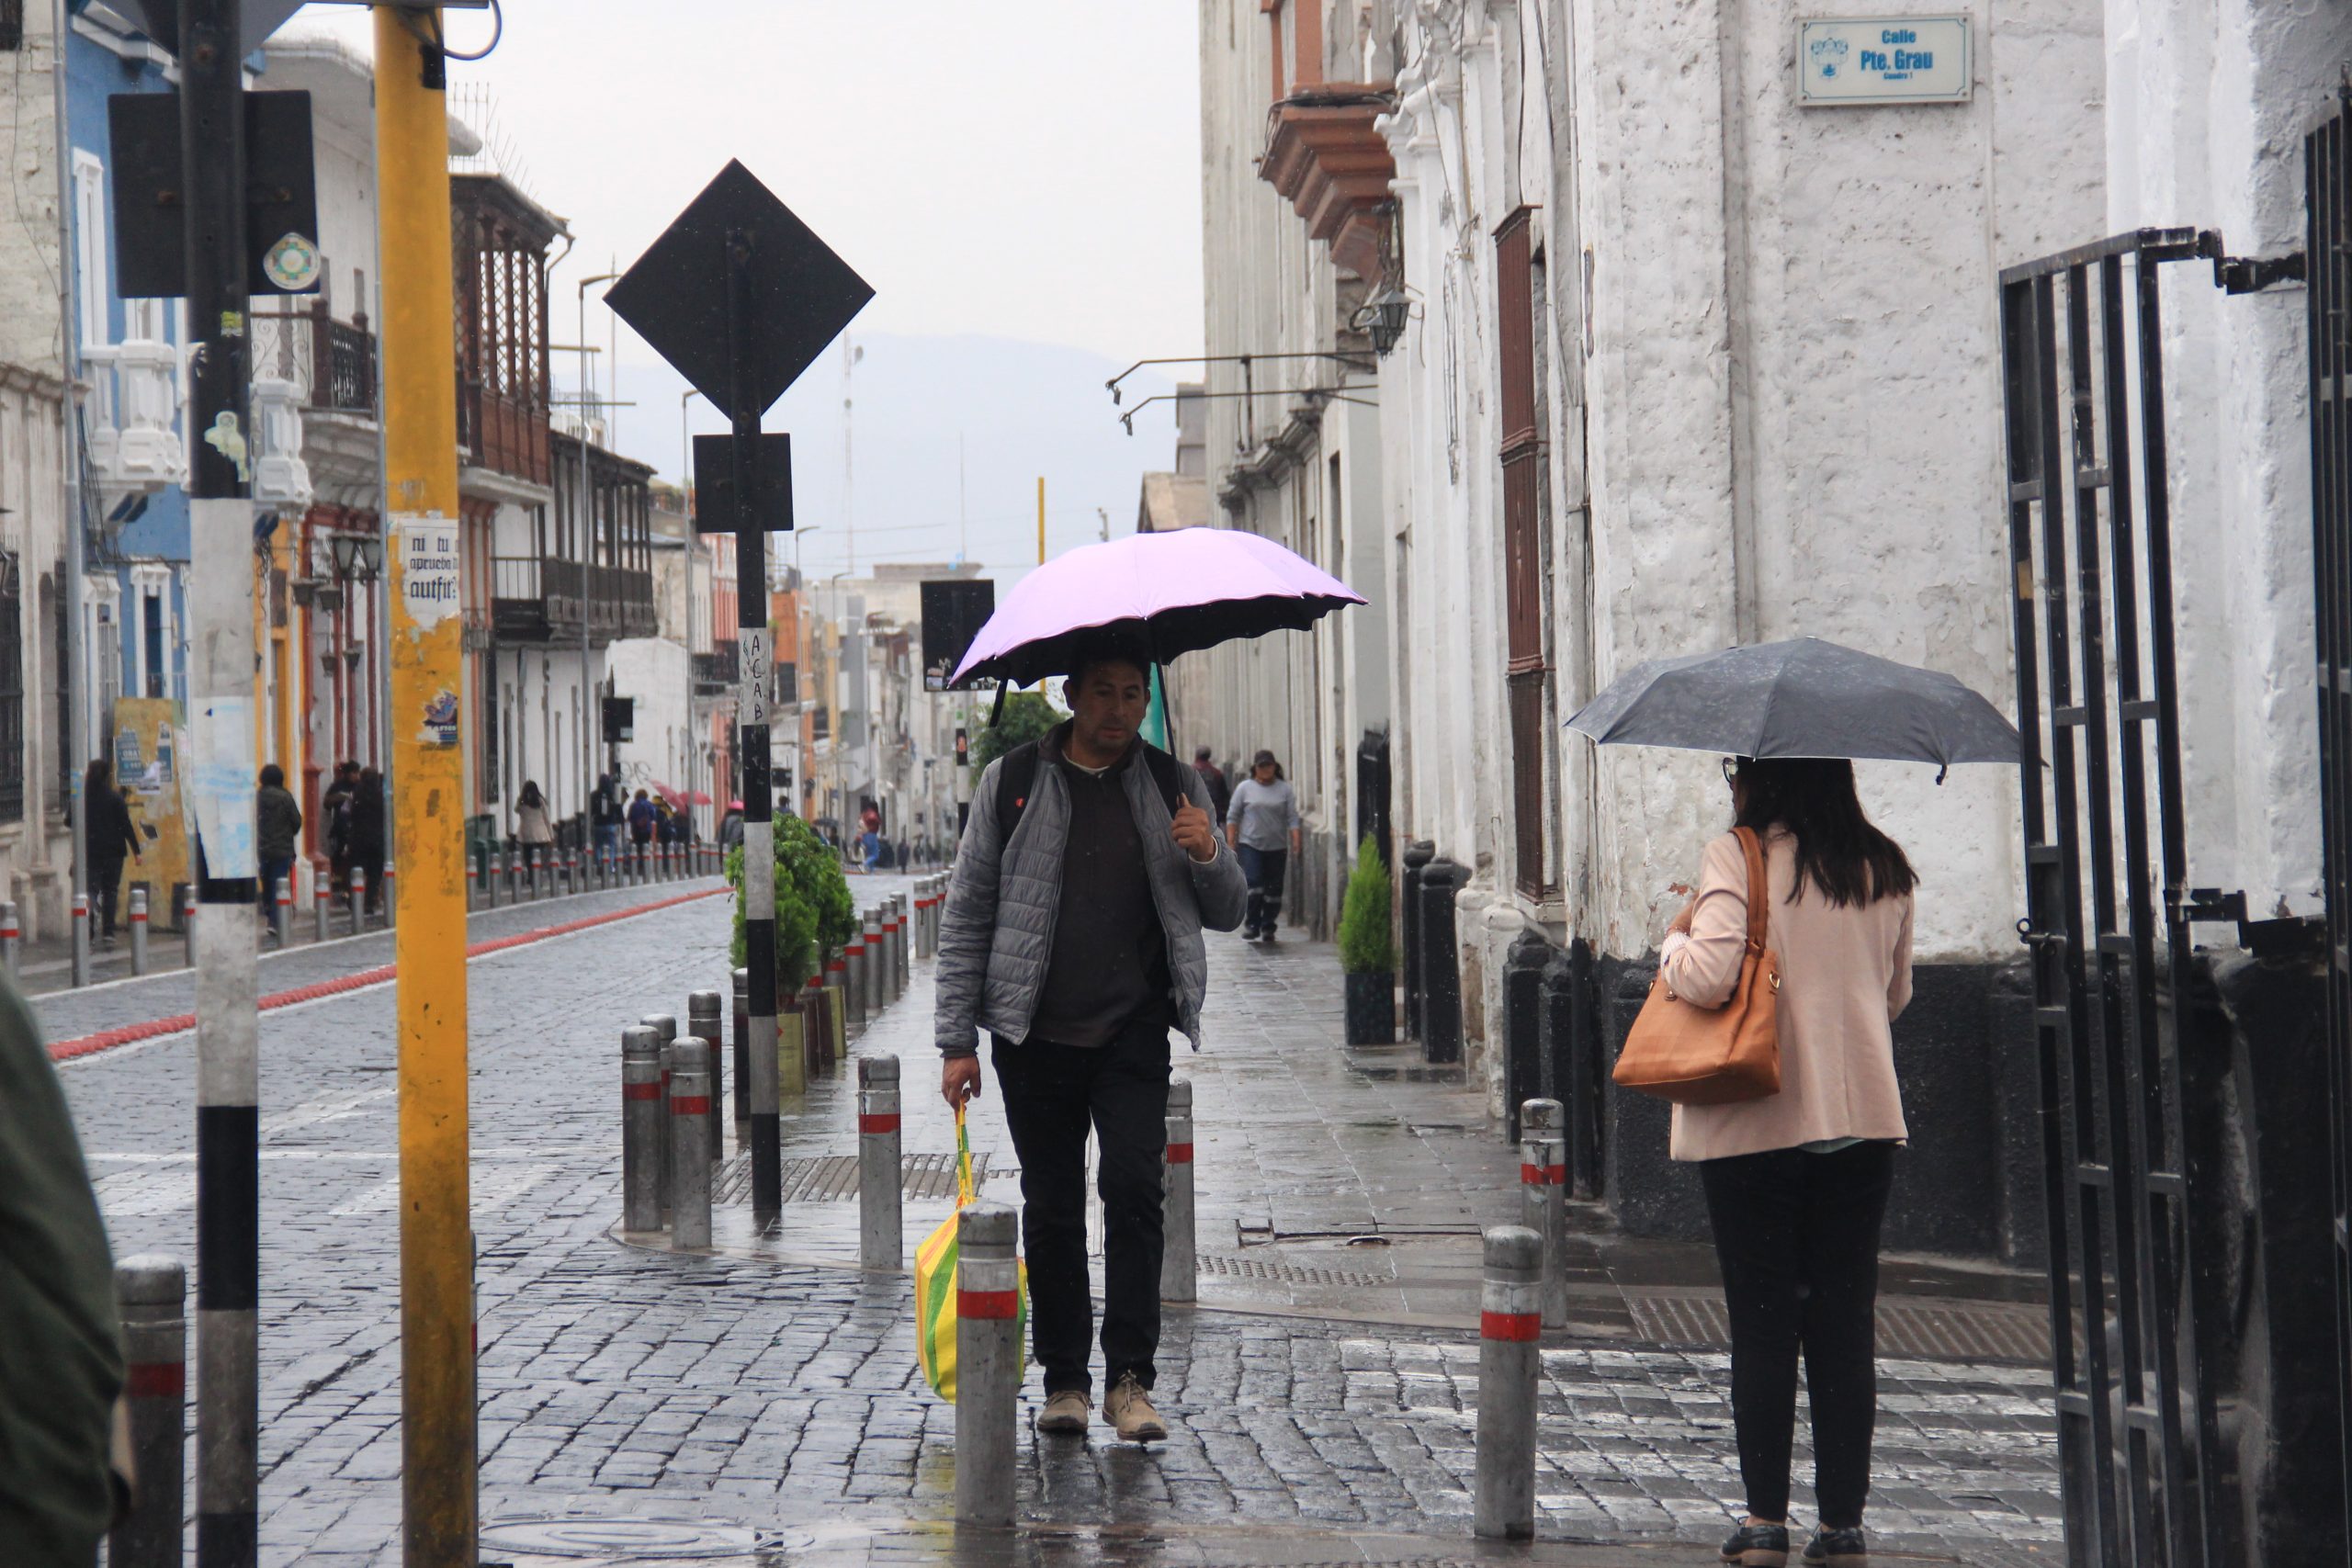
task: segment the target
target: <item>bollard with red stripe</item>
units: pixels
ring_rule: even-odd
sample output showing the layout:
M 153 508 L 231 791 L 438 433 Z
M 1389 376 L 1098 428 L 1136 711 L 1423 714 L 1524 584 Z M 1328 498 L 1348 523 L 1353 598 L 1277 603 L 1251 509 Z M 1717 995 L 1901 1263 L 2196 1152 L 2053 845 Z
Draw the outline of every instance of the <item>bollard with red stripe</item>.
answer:
M 148 971 L 148 942 L 150 920 L 146 890 L 143 886 L 135 886 L 130 890 L 129 914 L 131 974 L 143 976 Z
M 367 928 L 367 897 L 368 877 L 365 869 L 355 863 L 348 871 L 348 896 L 352 933 L 356 935 L 364 932 Z
M 852 1029 L 862 1028 L 867 1015 L 867 946 L 864 932 L 866 922 L 861 921 L 853 931 L 842 948 L 844 1022 Z
M 1015 1500 L 1016 1404 L 1021 1371 L 1015 1213 L 1009 1205 L 983 1201 L 961 1209 L 958 1221 L 956 1279 L 956 1393 L 955 1424 L 955 1519 L 957 1526 L 1006 1527 L 1012 1525 Z
M 721 1013 L 725 999 L 717 990 L 699 990 L 689 994 L 686 1032 L 710 1046 L 710 1095 L 712 1106 L 707 1121 L 708 1159 L 714 1167 L 724 1161 L 724 1100 L 721 1066 L 723 1042 Z
M 1541 1309 L 1543 1325 L 1549 1329 L 1566 1325 L 1567 1306 L 1566 1258 L 1567 1179 L 1566 1168 L 1563 1109 L 1559 1100 L 1541 1098 L 1524 1100 L 1521 1111 L 1522 1224 L 1537 1233 L 1542 1242 Z
M 1532 1540 L 1533 1529 L 1537 1386 L 1540 1371 L 1540 1298 L 1541 1237 L 1524 1226 L 1497 1226 L 1485 1231 L 1474 1495 L 1474 1531 L 1481 1539 Z
M 1166 1136 L 1163 1213 L 1164 1240 L 1160 1282 L 1160 1297 L 1166 1303 L 1193 1303 L 1198 1300 L 1193 1151 L 1193 1085 L 1186 1079 L 1174 1079 L 1169 1084 L 1165 1123 Z
M 732 1062 L 736 1090 L 732 1115 L 739 1148 L 749 1148 L 752 1110 L 750 1096 L 750 1040 L 748 968 L 734 968 L 731 972 L 732 997 L 731 1018 Z
M 289 944 L 294 902 L 293 878 L 289 868 L 288 874 L 275 880 L 272 916 L 272 931 L 277 945 L 282 949 Z
M 118 1262 L 114 1274 L 126 1357 L 124 1394 L 128 1410 L 130 1445 L 138 1480 L 129 1510 L 117 1520 L 107 1536 L 107 1560 L 112 1568 L 177 1568 L 182 1562 L 185 1494 L 184 1462 L 187 1345 L 185 1269 L 176 1258 L 141 1254 Z
M 90 976 L 91 931 L 90 899 L 87 892 L 75 892 L 71 904 L 72 984 L 77 987 L 88 984 Z
M 708 1041 L 684 1034 L 670 1048 L 671 1176 L 672 1203 L 671 1246 L 673 1250 L 708 1248 L 711 1243 L 712 1224 L 711 1168 L 707 1154 L 708 1134 L 706 1124 L 711 1118 L 712 1054 Z
M 183 938 L 184 968 L 195 967 L 195 947 L 193 931 L 197 914 L 197 895 L 193 886 L 185 886 L 181 891 L 181 930 Z
M 322 942 L 328 940 L 333 897 L 332 863 L 322 856 L 312 861 L 312 885 L 313 942 Z M 469 862 L 469 875 L 472 874 L 470 856 Z
M 654 1031 L 662 1066 L 662 1112 L 659 1119 L 658 1167 L 662 1173 L 659 1201 L 661 1224 L 665 1227 L 673 1222 L 673 1198 L 671 1173 L 673 1169 L 673 1129 L 669 1105 L 673 1064 L 670 1050 L 678 1034 L 677 1020 L 670 1014 L 647 1014 L 639 1020 L 640 1024 Z
M 859 1057 L 857 1096 L 861 1267 L 871 1269 L 896 1270 L 903 1266 L 900 1063 L 895 1055 Z
M 21 931 L 17 905 L 12 901 L 0 900 L 0 971 L 13 979 L 18 970 Z
M 623 1123 L 623 1224 L 625 1230 L 651 1232 L 662 1228 L 662 1190 L 667 1173 L 661 1167 L 663 1072 L 661 1043 L 655 1031 L 643 1025 L 622 1030 Z
M 395 863 L 388 859 L 382 865 L 379 896 L 385 926 L 388 930 L 397 928 L 397 873 Z

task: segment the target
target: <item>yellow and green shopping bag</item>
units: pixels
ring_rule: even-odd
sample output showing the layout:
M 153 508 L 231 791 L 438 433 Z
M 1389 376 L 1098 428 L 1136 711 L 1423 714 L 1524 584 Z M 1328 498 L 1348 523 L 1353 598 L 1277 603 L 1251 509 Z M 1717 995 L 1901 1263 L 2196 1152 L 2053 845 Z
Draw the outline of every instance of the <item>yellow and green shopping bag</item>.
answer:
M 952 1403 L 956 1393 L 956 1355 L 959 1306 L 957 1283 L 958 1215 L 951 1215 L 920 1247 L 916 1255 L 917 1325 L 919 1358 L 923 1374 L 941 1397 Z M 956 1111 L 958 1210 L 972 1203 L 975 1194 L 964 1107 L 958 1105 Z M 1018 1265 L 1015 1342 L 1021 1346 L 1025 1368 L 1028 1297 L 1025 1260 Z

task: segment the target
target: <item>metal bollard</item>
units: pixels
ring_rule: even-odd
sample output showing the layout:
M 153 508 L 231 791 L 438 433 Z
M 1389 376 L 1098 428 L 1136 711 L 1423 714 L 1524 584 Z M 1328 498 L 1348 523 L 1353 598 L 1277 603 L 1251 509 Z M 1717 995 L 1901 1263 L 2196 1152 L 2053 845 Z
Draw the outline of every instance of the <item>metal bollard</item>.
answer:
M 1566 1175 L 1563 1108 L 1557 1100 L 1537 1098 L 1523 1101 L 1521 1109 L 1521 1152 L 1522 1224 L 1537 1234 L 1542 1242 L 1540 1312 L 1544 1327 L 1564 1327 L 1568 1311 L 1565 1251 L 1566 1243 Z
M 0 901 L 0 972 L 14 979 L 18 971 L 21 931 L 17 905 L 12 901 Z
M 1008 1527 L 1012 1523 L 1015 1496 L 1015 1418 L 1022 1351 L 1017 1340 L 1018 1288 L 1014 1251 L 1017 1216 L 1009 1205 L 983 1201 L 962 1209 L 959 1218 L 957 1279 L 957 1381 L 955 1425 L 955 1518 L 957 1525 Z
M 735 1091 L 733 1101 L 733 1119 L 739 1147 L 749 1147 L 752 1109 L 750 1100 L 750 1042 L 748 985 L 748 969 L 737 967 L 731 971 L 732 991 L 732 1049 Z
M 76 987 L 89 982 L 91 943 L 89 896 L 86 892 L 76 892 L 71 907 L 72 980 Z
M 477 857 L 469 848 L 464 854 L 465 863 L 464 878 L 466 907 L 469 911 L 477 907 L 479 892 L 479 881 Z
M 356 935 L 366 931 L 366 905 L 367 874 L 360 866 L 354 864 L 349 871 L 349 903 L 352 932 Z
M 143 887 L 130 888 L 129 915 L 131 972 L 134 976 L 144 976 L 148 971 L 148 948 L 149 917 L 146 891 Z
M 293 880 L 290 873 L 275 882 L 272 914 L 272 927 L 276 943 L 281 950 L 290 944 L 290 929 L 294 900 Z
M 649 1014 L 640 1019 L 640 1025 L 654 1031 L 662 1063 L 661 1126 L 658 1162 L 662 1174 L 660 1198 L 661 1224 L 666 1226 L 672 1223 L 673 1201 L 671 1179 L 673 1165 L 672 1120 L 669 1104 L 671 1094 L 673 1064 L 669 1049 L 677 1037 L 676 1018 L 667 1014 Z
M 863 1026 L 866 1017 L 866 980 L 865 946 L 862 922 L 860 928 L 853 931 L 842 950 L 844 971 L 843 998 L 845 1022 L 851 1026 Z
M 715 1166 L 724 1160 L 724 1127 L 719 1110 L 723 1103 L 720 1062 L 724 1041 L 721 1020 L 722 996 L 718 990 L 698 990 L 689 995 L 686 1032 L 705 1042 L 709 1049 L 709 1090 L 710 1109 L 707 1120 L 709 1162 Z
M 671 1047 L 670 1091 L 673 1214 L 670 1241 L 673 1249 L 707 1248 L 712 1241 L 711 1176 L 706 1125 L 711 1119 L 711 1049 L 707 1040 L 683 1035 Z
M 824 1044 L 823 1066 L 829 1072 L 846 1057 L 849 1034 L 847 991 L 845 987 L 829 989 L 826 998 L 826 1012 L 829 1028 Z
M 115 1268 L 115 1284 L 123 1333 L 130 1437 L 137 1477 L 130 1511 L 114 1525 L 107 1538 L 109 1568 L 178 1568 L 183 1560 L 185 1483 L 184 1462 L 187 1347 L 185 1269 L 176 1258 L 149 1253 L 122 1259 Z
M 182 919 L 181 927 L 184 942 L 183 950 L 185 968 L 193 968 L 195 964 L 195 943 L 193 938 L 193 929 L 197 917 L 198 900 L 193 885 L 184 888 L 182 894 Z
M 859 1164 L 860 1249 L 861 1266 L 870 1269 L 898 1269 L 903 1262 L 900 1073 L 898 1056 L 888 1054 L 859 1057 L 857 1113 Z
M 900 897 L 894 895 L 884 903 L 881 914 L 884 936 L 885 962 L 883 968 L 884 998 L 886 1004 L 895 1004 L 903 993 L 902 965 L 905 934 Z
M 912 931 L 913 914 L 911 894 L 901 892 L 894 896 L 898 924 L 897 938 L 894 946 L 898 995 L 903 995 L 910 977 L 912 952 Z
M 313 942 L 322 942 L 328 940 L 333 895 L 331 862 L 322 860 L 314 862 L 312 909 L 313 917 Z M 470 876 L 470 860 L 468 872 Z
M 1166 1136 L 1163 1213 L 1164 1239 L 1159 1296 L 1164 1303 L 1193 1303 L 1198 1301 L 1193 1105 L 1193 1085 L 1182 1078 L 1170 1081 L 1165 1119 Z
M 1481 1539 L 1528 1540 L 1533 1533 L 1537 1382 L 1540 1371 L 1540 1236 L 1523 1226 L 1497 1226 L 1484 1232 L 1484 1269 L 1474 1493 L 1474 1531 Z
M 825 994 L 827 1032 L 814 1059 L 821 1066 L 830 1065 L 834 1058 L 835 1049 L 845 1043 L 846 1016 L 844 1012 L 848 976 L 846 946 L 828 955 L 822 978 Z
M 865 976 L 864 1004 L 869 1020 L 877 1015 L 888 1002 L 884 976 L 888 965 L 887 952 L 884 945 L 881 919 L 878 909 L 870 908 L 864 912 L 862 927 Z
M 661 1043 L 654 1030 L 640 1025 L 622 1030 L 624 1229 L 649 1232 L 661 1229 L 666 1171 L 661 1167 L 663 1066 Z
M 395 929 L 397 920 L 397 874 L 394 863 L 388 860 L 382 867 L 379 893 L 384 925 L 387 930 Z

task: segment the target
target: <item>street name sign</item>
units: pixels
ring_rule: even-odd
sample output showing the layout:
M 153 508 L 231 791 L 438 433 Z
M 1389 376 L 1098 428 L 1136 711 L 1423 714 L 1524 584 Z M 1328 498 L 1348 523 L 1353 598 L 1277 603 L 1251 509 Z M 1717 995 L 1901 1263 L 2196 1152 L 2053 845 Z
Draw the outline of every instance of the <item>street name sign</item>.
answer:
M 1800 19 L 1796 28 L 1800 106 L 1826 107 L 1963 103 L 1973 96 L 1972 21 L 1964 15 Z

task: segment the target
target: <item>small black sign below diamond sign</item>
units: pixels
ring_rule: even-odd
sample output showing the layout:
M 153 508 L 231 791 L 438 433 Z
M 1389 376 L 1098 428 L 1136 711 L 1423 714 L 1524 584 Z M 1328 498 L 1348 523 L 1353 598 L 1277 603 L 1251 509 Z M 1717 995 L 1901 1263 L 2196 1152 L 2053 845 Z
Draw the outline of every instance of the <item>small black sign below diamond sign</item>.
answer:
M 765 412 L 872 298 L 873 289 L 741 164 L 731 160 L 605 296 L 610 306 L 724 415 L 735 417 L 729 337 L 727 241 L 730 230 L 746 233 L 752 246 L 752 374 L 755 413 Z

